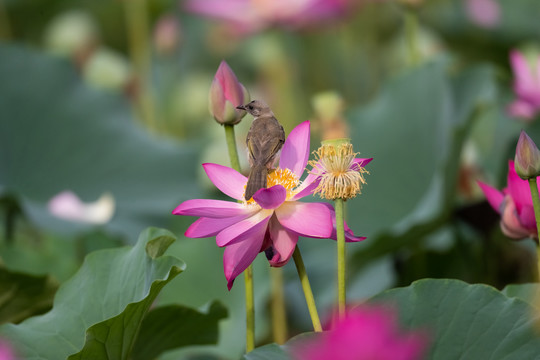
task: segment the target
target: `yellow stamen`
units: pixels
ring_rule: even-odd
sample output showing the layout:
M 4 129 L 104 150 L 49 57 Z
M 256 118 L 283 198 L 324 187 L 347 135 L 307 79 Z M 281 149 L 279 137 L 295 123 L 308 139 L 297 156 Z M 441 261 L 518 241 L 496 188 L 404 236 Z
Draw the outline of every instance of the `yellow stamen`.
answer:
M 353 146 L 349 143 L 343 143 L 337 146 L 330 144 L 323 145 L 314 153 L 316 160 L 308 162 L 313 168 L 310 173 L 321 175 L 321 179 L 319 184 L 313 193 L 318 193 L 322 198 L 331 199 L 341 198 L 345 200 L 354 197 L 361 192 L 362 185 L 366 183 L 363 174 L 369 172 L 364 168 L 353 162 L 358 153 L 353 152 Z
M 278 168 L 270 171 L 267 176 L 267 188 L 277 185 L 282 185 L 287 191 L 287 195 L 286 200 L 290 200 L 295 194 L 295 189 L 299 186 L 300 182 L 298 177 L 290 170 L 285 168 L 285 169 Z M 252 198 L 245 203 L 249 204 L 257 204 Z

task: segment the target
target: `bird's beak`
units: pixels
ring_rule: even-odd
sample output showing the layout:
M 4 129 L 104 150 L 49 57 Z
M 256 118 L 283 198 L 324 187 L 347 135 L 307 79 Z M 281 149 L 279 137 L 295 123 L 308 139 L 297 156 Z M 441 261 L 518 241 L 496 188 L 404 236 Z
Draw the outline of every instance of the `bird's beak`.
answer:
M 236 109 L 241 110 L 246 110 L 245 106 L 243 105 L 239 105 L 241 106 L 237 106 Z

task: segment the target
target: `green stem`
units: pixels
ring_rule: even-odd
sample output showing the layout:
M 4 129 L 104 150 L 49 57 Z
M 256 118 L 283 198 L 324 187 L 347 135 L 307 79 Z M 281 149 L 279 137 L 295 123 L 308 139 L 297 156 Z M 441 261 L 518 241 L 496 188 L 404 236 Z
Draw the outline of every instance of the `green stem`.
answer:
M 338 312 L 341 319 L 345 315 L 346 303 L 345 268 L 346 269 L 345 237 L 344 232 L 344 221 L 343 212 L 344 204 L 343 199 L 339 198 L 335 200 L 336 231 L 337 233 L 337 257 L 338 279 Z
M 231 164 L 232 168 L 239 172 L 241 171 L 240 166 L 236 143 L 235 133 L 234 129 L 234 125 L 225 124 L 224 126 L 225 130 L 226 138 L 229 154 Z
M 123 0 L 126 19 L 128 41 L 131 60 L 137 73 L 140 84 L 140 93 L 138 101 L 139 112 L 149 129 L 156 129 L 155 108 L 154 103 L 149 84 L 150 66 L 150 56 L 148 35 L 149 33 L 149 28 L 147 16 L 147 5 L 146 0 Z
M 534 177 L 529 179 L 529 183 L 532 199 L 535 216 L 538 235 L 540 242 L 540 199 L 537 185 L 537 181 L 536 177 Z M 540 257 L 537 259 L 538 265 L 538 275 L 540 281 Z M 537 255 L 540 256 L 540 251 L 537 248 Z
M 246 351 L 247 353 L 253 350 L 255 346 L 255 323 L 254 302 L 253 279 L 252 264 L 244 271 L 245 287 L 246 309 Z
M 415 66 L 419 64 L 420 60 L 420 55 L 418 47 L 418 30 L 419 26 L 417 14 L 411 9 L 405 11 L 404 19 L 405 23 L 405 33 L 409 55 L 410 66 Z
M 246 309 L 246 352 L 249 352 L 253 350 L 255 346 L 255 320 L 254 305 L 253 274 L 252 265 L 251 265 L 244 271 L 245 287 Z M 232 168 L 239 172 L 241 171 L 235 136 L 234 125 L 224 124 L 227 145 Z
M 271 302 L 272 312 L 272 325 L 274 342 L 281 345 L 285 343 L 287 339 L 287 321 L 285 307 L 283 288 L 283 272 L 281 268 L 270 267 L 270 272 L 272 288 Z
M 302 286 L 306 300 L 307 305 L 313 325 L 314 331 L 318 332 L 322 332 L 322 329 L 311 288 L 302 257 L 298 246 L 294 249 L 293 257 Z
M 6 41 L 11 39 L 12 35 L 11 25 L 9 17 L 7 11 L 5 0 L 0 0 L 0 39 L 6 40 Z

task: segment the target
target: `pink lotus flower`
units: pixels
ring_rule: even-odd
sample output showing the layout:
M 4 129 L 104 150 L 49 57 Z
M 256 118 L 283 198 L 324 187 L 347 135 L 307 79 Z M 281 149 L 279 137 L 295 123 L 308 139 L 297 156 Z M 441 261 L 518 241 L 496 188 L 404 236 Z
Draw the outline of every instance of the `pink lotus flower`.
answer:
M 238 80 L 235 74 L 225 61 L 222 60 L 211 85 L 209 97 L 209 108 L 210 112 L 218 123 L 223 124 L 228 124 L 233 125 L 239 123 L 246 114 L 245 110 L 239 110 L 235 108 L 249 102 L 249 94 L 245 88 Z
M 114 197 L 108 193 L 103 194 L 96 202 L 84 203 L 74 192 L 65 190 L 54 196 L 47 204 L 49 212 L 59 218 L 70 221 L 89 224 L 100 225 L 108 223 L 113 217 L 115 209 L 115 204 Z
M 10 344 L 1 339 L 0 340 L 0 360 L 14 360 L 16 359 L 15 354 Z
M 215 164 L 207 163 L 202 165 L 209 178 L 219 190 L 239 202 L 204 199 L 196 199 L 185 201 L 171 212 L 176 215 L 200 216 L 186 231 L 185 236 L 193 238 L 216 237 L 217 246 L 225 247 L 224 256 L 224 270 L 230 291 L 236 277 L 244 271 L 253 261 L 259 252 L 265 251 L 270 265 L 278 267 L 286 264 L 291 257 L 300 236 L 315 238 L 336 238 L 334 207 L 326 203 L 306 203 L 297 201 L 312 193 L 318 183 L 318 177 L 309 174 L 303 182 L 299 181 L 305 169 L 309 155 L 310 137 L 310 122 L 306 121 L 297 126 L 290 134 L 283 146 L 278 168 L 268 175 L 268 188 L 258 190 L 250 201 L 244 201 L 244 194 L 247 178 L 233 169 Z M 350 229 L 346 226 L 346 241 L 354 242 L 366 239 L 355 236 Z
M 516 239 L 521 239 L 531 237 L 537 239 L 537 230 L 529 184 L 528 181 L 520 178 L 515 171 L 514 162 L 510 160 L 507 181 L 507 187 L 500 191 L 486 184 L 479 182 L 478 183 L 490 204 L 501 216 L 501 221 L 500 223 L 503 233 L 509 237 Z
M 187 0 L 185 7 L 189 11 L 203 16 L 220 19 L 231 25 L 239 34 L 246 34 L 256 32 L 272 26 L 280 26 L 290 28 L 299 28 L 344 16 L 350 9 L 352 4 L 359 1 L 351 0 L 294 0 L 286 1 L 264 0 Z
M 404 333 L 398 329 L 397 313 L 386 308 L 369 306 L 362 306 L 349 311 L 344 319 L 338 321 L 332 330 L 325 332 L 318 336 L 308 340 L 300 340 L 292 350 L 295 360 L 325 360 L 329 359 L 338 360 L 410 360 L 421 359 L 427 348 L 428 342 L 424 333 L 412 332 Z
M 493 0 L 465 0 L 465 7 L 466 13 L 470 20 L 474 23 L 480 27 L 486 28 L 490 29 L 496 27 L 500 22 L 500 7 L 497 1 Z
M 514 91 L 517 98 L 508 108 L 510 115 L 528 120 L 532 119 L 540 111 L 540 54 L 536 54 L 529 59 L 521 52 L 515 50 L 510 53 L 510 59 L 514 75 Z

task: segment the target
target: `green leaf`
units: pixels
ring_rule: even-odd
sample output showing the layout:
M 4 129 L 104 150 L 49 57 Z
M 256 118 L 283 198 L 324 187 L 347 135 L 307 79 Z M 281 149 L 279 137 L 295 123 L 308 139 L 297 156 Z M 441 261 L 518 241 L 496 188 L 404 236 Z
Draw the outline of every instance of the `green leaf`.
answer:
M 273 343 L 274 344 L 269 344 L 255 349 L 249 353 L 244 355 L 244 360 L 290 360 L 290 358 L 286 352 L 277 344 Z
M 163 306 L 150 311 L 146 316 L 143 321 L 140 332 L 133 349 L 132 356 L 133 360 L 139 360 L 154 359 L 164 351 L 192 345 L 216 344 L 218 340 L 218 324 L 220 320 L 227 317 L 227 310 L 220 302 L 213 302 L 206 313 L 200 312 L 191 308 L 179 305 L 173 305 Z
M 411 246 L 423 240 L 425 235 L 438 229 L 446 222 L 454 205 L 460 157 L 464 142 L 474 121 L 486 104 L 492 103 L 494 95 L 494 74 L 490 67 L 477 67 L 457 72 L 452 69 L 450 61 L 438 61 L 423 65 L 388 82 L 377 99 L 365 108 L 355 111 L 351 116 L 353 123 L 353 141 L 361 156 L 375 158 L 367 167 L 370 172 L 362 195 L 348 203 L 349 214 L 355 214 L 347 219 L 351 228 L 360 234 L 368 236 L 368 240 L 354 246 L 356 250 L 353 262 L 359 269 L 373 260 L 405 246 Z
M 514 284 L 506 286 L 501 292 L 508 297 L 513 297 L 518 298 L 527 302 L 531 305 L 535 307 L 540 309 L 540 287 L 538 283 L 530 283 L 528 284 Z
M 185 265 L 181 260 L 168 256 L 163 256 L 153 259 L 144 251 L 149 241 L 156 240 L 170 243 L 175 236 L 166 230 L 150 228 L 141 233 L 135 246 L 97 251 L 88 255 L 79 271 L 69 280 L 60 287 L 55 298 L 53 309 L 48 313 L 38 317 L 31 318 L 18 325 L 5 325 L 0 328 L 0 336 L 7 338 L 26 359 L 64 359 L 84 348 L 80 358 L 95 358 L 103 351 L 110 351 L 115 359 L 126 358 L 131 350 L 142 318 L 163 286 L 184 270 Z
M 430 359 L 434 360 L 445 359 L 537 359 L 540 352 L 540 339 L 534 331 L 534 309 L 527 303 L 517 298 L 509 298 L 492 287 L 480 284 L 470 285 L 459 280 L 441 279 L 424 279 L 413 283 L 408 287 L 388 290 L 370 299 L 369 304 L 387 304 L 398 308 L 402 325 L 410 329 L 423 329 L 429 331 L 432 345 Z
M 0 324 L 9 322 L 13 323 L 17 323 L 31 316 L 43 313 L 47 311 L 52 307 L 54 295 L 58 287 L 58 283 L 48 276 L 35 276 L 23 273 L 13 272 L 5 268 L 0 268 Z
M 0 123 L 0 188 L 20 201 L 25 214 L 42 228 L 72 233 L 87 230 L 91 225 L 77 224 L 54 218 L 47 209 L 47 202 L 61 191 L 72 190 L 85 202 L 96 201 L 105 191 L 113 195 L 116 206 L 114 217 L 104 228 L 134 239 L 149 223 L 166 227 L 173 219 L 169 212 L 182 201 L 196 196 L 199 188 L 195 180 L 199 166 L 196 154 L 198 149 L 194 146 L 180 145 L 168 139 L 149 135 L 132 116 L 132 106 L 122 94 L 98 90 L 84 83 L 71 63 L 27 49 L 0 45 L 0 107 L 2 114 Z

